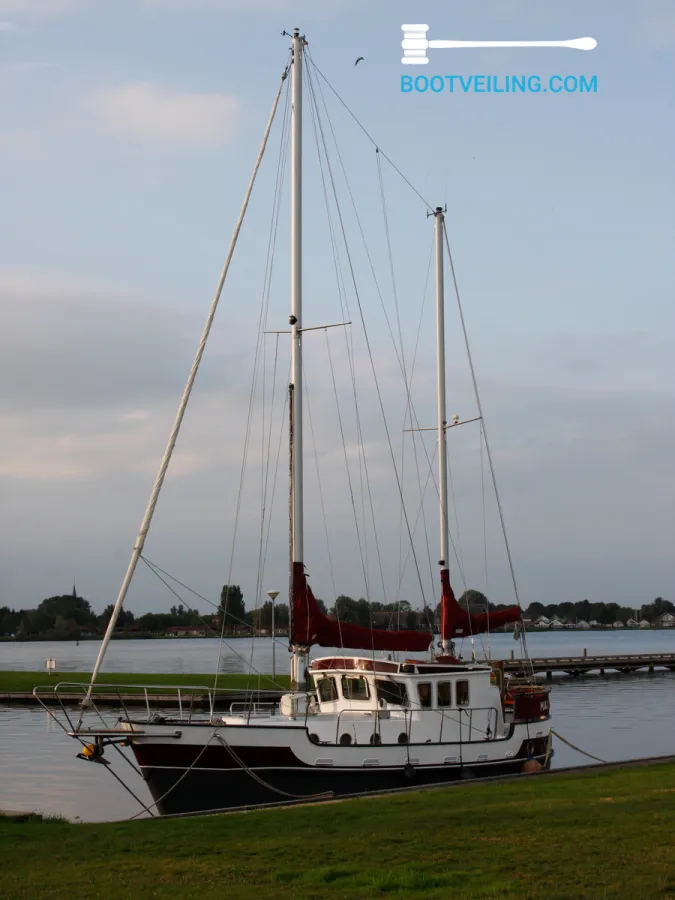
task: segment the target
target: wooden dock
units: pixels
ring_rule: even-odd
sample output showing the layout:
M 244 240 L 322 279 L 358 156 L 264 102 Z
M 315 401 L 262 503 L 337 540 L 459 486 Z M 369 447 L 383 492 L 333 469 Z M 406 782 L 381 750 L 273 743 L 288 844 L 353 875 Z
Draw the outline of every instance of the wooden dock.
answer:
M 532 658 L 530 661 L 512 658 L 505 661 L 505 672 L 516 675 L 525 676 L 534 670 L 535 674 L 545 674 L 548 680 L 552 679 L 553 674 L 563 674 L 574 677 L 589 673 L 596 673 L 603 675 L 608 671 L 626 674 L 641 670 L 652 672 L 658 668 L 675 671 L 675 653 L 615 655 L 570 657 Z

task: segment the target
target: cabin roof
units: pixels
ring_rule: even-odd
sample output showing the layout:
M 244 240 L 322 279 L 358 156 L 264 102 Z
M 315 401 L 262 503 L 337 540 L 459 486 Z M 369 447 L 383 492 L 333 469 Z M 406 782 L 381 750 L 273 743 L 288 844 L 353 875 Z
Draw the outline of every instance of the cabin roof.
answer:
M 449 658 L 437 661 L 431 661 L 408 659 L 403 662 L 360 657 L 334 656 L 315 659 L 309 668 L 312 673 L 331 671 L 349 671 L 372 672 L 387 674 L 405 674 L 432 675 L 457 672 L 488 672 L 491 668 L 488 664 L 466 663 L 456 659 L 451 662 Z

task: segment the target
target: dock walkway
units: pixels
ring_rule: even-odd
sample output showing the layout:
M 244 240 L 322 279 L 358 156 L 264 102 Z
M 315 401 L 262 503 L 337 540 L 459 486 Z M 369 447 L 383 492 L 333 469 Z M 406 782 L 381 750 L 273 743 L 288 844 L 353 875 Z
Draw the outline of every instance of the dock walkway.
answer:
M 511 658 L 505 661 L 505 672 L 516 675 L 527 675 L 534 669 L 535 674 L 545 673 L 547 678 L 551 680 L 554 672 L 574 676 L 594 672 L 604 675 L 606 671 L 616 671 L 626 674 L 644 669 L 651 673 L 657 668 L 665 668 L 675 672 L 675 653 L 657 654 L 608 655 L 598 656 L 565 657 L 531 658 L 529 665 L 527 660 Z

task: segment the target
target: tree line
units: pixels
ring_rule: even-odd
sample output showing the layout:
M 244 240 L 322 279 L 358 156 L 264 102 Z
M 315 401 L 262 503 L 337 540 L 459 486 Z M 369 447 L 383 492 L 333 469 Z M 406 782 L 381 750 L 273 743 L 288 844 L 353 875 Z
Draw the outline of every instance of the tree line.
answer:
M 171 627 L 200 627 L 211 633 L 246 633 L 252 631 L 271 631 L 273 603 L 268 600 L 255 610 L 246 610 L 242 591 L 239 585 L 223 585 L 218 606 L 206 614 L 181 604 L 173 605 L 167 613 L 148 612 L 139 616 L 128 610 L 121 610 L 115 632 L 132 636 L 167 633 Z M 103 634 L 108 624 L 113 608 L 111 603 L 99 614 L 95 613 L 86 599 L 77 595 L 75 588 L 71 594 L 53 596 L 44 600 L 34 609 L 11 609 L 7 606 L 0 607 L 0 637 L 12 637 L 18 640 L 42 639 L 71 640 Z M 368 627 L 389 628 L 396 630 L 437 629 L 440 615 L 440 604 L 421 612 L 413 609 L 407 600 L 386 604 L 340 595 L 328 610 L 323 600 L 316 599 L 321 611 L 343 621 Z M 535 620 L 541 616 L 572 623 L 581 620 L 610 625 L 619 620 L 624 621 L 635 616 L 636 608 L 623 607 L 615 603 L 594 603 L 585 600 L 556 604 L 531 603 L 524 613 L 528 619 Z M 505 608 L 505 604 L 494 604 L 480 591 L 469 589 L 458 598 L 460 604 L 470 612 L 496 611 Z M 665 612 L 675 613 L 675 604 L 658 596 L 653 602 L 637 608 L 637 616 L 652 622 Z M 275 631 L 287 631 L 289 624 L 289 606 L 284 603 L 274 603 Z
M 534 602 L 529 605 L 526 612 L 527 617 L 533 620 L 543 616 L 549 619 L 558 618 L 561 622 L 572 623 L 581 620 L 588 622 L 595 621 L 603 625 L 610 625 L 617 621 L 625 622 L 636 617 L 639 622 L 643 618 L 651 623 L 666 612 L 675 613 L 675 604 L 658 596 L 652 603 L 645 604 L 632 607 L 622 606 L 616 603 L 593 603 L 586 599 L 578 602 L 566 602 L 546 605 L 539 602 Z

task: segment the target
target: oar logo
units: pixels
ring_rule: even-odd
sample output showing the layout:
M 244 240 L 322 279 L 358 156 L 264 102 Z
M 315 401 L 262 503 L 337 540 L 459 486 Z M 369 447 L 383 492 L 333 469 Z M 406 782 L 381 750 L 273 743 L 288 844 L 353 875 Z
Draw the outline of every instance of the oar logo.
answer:
M 597 41 L 591 37 L 585 37 L 571 40 L 553 41 L 478 41 L 456 40 L 427 40 L 427 33 L 430 27 L 425 24 L 405 24 L 401 26 L 403 33 L 402 47 L 404 54 L 401 63 L 418 65 L 428 63 L 427 49 L 493 48 L 558 47 L 588 51 L 597 48 Z

